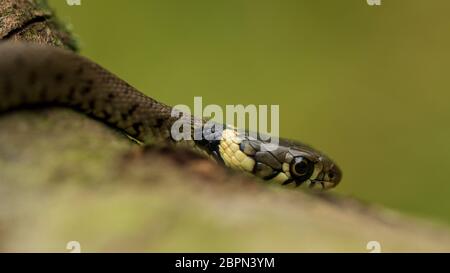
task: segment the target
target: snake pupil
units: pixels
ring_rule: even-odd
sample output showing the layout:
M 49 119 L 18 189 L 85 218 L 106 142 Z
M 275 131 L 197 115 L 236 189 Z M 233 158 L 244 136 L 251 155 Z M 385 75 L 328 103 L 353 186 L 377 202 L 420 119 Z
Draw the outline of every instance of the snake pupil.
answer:
M 302 160 L 302 161 L 298 163 L 295 165 L 295 169 L 296 173 L 300 175 L 304 175 L 307 171 L 308 165 L 305 161 L 306 160 Z

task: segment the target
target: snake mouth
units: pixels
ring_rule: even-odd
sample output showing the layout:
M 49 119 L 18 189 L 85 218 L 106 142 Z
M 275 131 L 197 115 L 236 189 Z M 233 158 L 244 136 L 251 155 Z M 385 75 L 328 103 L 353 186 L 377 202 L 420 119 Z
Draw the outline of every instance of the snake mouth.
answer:
M 287 185 L 295 182 L 295 186 L 298 187 L 304 185 L 305 185 L 310 189 L 319 190 L 323 190 L 323 191 L 331 189 L 337 186 L 340 183 L 334 183 L 336 182 L 322 180 L 316 179 L 309 179 L 305 181 L 301 182 L 296 181 L 293 179 L 289 179 L 282 183 L 282 185 Z
M 315 187 L 318 185 L 322 186 L 321 187 L 321 190 L 328 190 L 333 188 L 337 186 L 338 183 L 330 182 L 331 181 L 313 180 L 309 180 L 309 185 L 307 186 L 311 189 L 317 188 Z

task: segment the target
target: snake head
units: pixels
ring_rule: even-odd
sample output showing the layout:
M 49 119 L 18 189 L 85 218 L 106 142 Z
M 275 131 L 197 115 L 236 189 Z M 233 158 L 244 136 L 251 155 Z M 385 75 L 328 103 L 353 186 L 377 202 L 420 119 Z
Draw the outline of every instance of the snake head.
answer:
M 342 172 L 340 169 L 331 159 L 310 147 L 300 144 L 293 144 L 295 145 L 290 145 L 284 157 L 285 163 L 289 164 L 289 171 L 286 167 L 283 170 L 290 178 L 282 183 L 287 184 L 294 183 L 298 186 L 306 182 L 309 182 L 309 187 L 312 188 L 319 184 L 324 189 L 328 189 L 333 188 L 338 185 L 342 177 Z
M 318 185 L 323 189 L 329 189 L 337 186 L 342 177 L 342 173 L 338 166 L 327 156 L 311 147 L 295 141 L 280 139 L 276 145 L 257 138 L 253 138 L 231 129 L 227 129 L 223 132 L 218 149 L 221 160 L 228 166 L 233 168 L 251 173 L 265 180 L 285 185 L 293 184 L 297 186 L 308 183 L 310 188 L 314 188 Z

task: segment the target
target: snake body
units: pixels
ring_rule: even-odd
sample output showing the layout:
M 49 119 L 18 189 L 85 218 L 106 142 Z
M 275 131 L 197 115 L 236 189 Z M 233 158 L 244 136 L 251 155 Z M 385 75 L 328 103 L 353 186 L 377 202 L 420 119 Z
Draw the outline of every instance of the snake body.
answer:
M 145 144 L 156 140 L 171 143 L 179 143 L 172 137 L 171 128 L 180 118 L 173 115 L 172 108 L 145 95 L 94 62 L 69 51 L 52 47 L 19 42 L 1 42 L 0 47 L 0 113 L 22 108 L 41 106 L 60 106 L 72 108 L 96 118 Z M 341 170 L 326 155 L 306 145 L 293 141 L 281 139 L 277 148 L 268 150 L 264 148 L 267 143 L 260 139 L 251 137 L 227 125 L 223 125 L 221 131 L 214 132 L 219 135 L 215 139 L 185 140 L 179 142 L 194 147 L 206 153 L 218 161 L 232 168 L 241 170 L 255 175 L 269 181 L 273 181 L 285 185 L 290 184 L 299 185 L 309 181 L 310 188 L 318 184 L 325 189 L 335 187 L 341 179 Z M 188 117 L 185 121 L 189 120 L 194 128 L 203 126 L 202 120 L 196 117 Z

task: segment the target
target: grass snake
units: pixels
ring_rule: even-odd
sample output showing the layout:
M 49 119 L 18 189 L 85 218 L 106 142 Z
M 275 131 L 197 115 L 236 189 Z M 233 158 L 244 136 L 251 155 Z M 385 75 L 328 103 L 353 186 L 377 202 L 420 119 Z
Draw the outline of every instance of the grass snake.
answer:
M 265 180 L 286 185 L 295 185 L 308 184 L 310 188 L 319 185 L 324 189 L 333 188 L 341 181 L 342 173 L 337 165 L 326 155 L 302 143 L 280 138 L 277 148 L 265 149 L 268 143 L 258 138 L 253 138 L 230 126 L 223 125 L 217 138 L 209 139 L 175 141 L 171 133 L 171 126 L 180 119 L 172 114 L 172 108 L 145 95 L 97 64 L 70 51 L 48 46 L 19 42 L 1 42 L 0 47 L 0 113 L 23 108 L 47 106 L 57 106 L 68 107 L 84 113 L 122 131 L 127 135 L 144 144 L 157 140 L 169 143 L 189 145 L 206 153 L 211 157 L 229 167 L 253 174 Z M 193 134 L 196 129 L 202 129 L 203 120 L 196 117 L 189 117 Z

